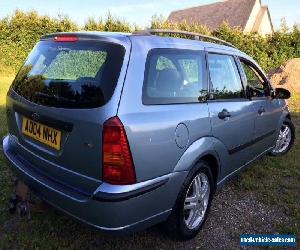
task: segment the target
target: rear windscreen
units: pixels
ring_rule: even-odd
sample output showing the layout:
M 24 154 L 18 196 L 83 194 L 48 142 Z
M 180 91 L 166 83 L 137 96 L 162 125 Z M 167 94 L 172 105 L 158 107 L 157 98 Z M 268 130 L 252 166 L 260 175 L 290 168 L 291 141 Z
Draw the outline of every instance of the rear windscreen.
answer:
M 12 85 L 12 89 L 17 93 L 29 101 L 42 105 L 55 107 L 72 108 L 93 108 L 102 106 L 107 103 L 112 96 L 118 80 L 123 62 L 125 51 L 124 46 L 108 43 L 89 41 L 65 42 L 41 41 L 35 47 L 17 75 Z

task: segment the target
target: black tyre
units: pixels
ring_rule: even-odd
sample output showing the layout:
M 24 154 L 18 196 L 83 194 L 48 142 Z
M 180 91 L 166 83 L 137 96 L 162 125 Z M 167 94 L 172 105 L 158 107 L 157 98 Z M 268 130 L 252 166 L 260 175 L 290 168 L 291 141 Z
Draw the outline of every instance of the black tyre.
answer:
M 289 152 L 289 151 L 292 147 L 294 143 L 295 137 L 295 128 L 291 120 L 287 119 L 285 119 L 279 132 L 275 147 L 274 148 L 270 153 L 271 156 L 276 156 L 283 155 Z
M 202 227 L 207 217 L 210 207 L 214 191 L 214 182 L 212 173 L 208 164 L 203 161 L 199 161 L 197 165 L 191 170 L 186 179 L 180 192 L 171 214 L 168 219 L 163 226 L 167 233 L 171 236 L 179 240 L 187 240 L 195 237 Z

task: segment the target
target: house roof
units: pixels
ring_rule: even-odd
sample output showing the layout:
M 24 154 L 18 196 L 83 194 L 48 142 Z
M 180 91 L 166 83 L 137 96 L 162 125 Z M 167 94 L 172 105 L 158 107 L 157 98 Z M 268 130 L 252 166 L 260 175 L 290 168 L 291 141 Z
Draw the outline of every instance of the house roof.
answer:
M 212 30 L 216 29 L 222 25 L 225 20 L 229 25 L 233 27 L 240 27 L 244 29 L 246 25 L 253 8 L 255 4 L 256 0 L 226 0 L 228 1 L 219 2 L 207 5 L 200 6 L 172 12 L 167 20 L 174 22 L 181 22 L 185 20 L 190 23 L 198 23 L 206 26 Z

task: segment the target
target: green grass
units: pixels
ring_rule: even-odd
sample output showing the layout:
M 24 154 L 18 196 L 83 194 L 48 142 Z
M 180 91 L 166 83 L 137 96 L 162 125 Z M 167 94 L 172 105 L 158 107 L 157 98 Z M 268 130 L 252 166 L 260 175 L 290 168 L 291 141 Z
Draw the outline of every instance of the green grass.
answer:
M 8 195 L 11 191 L 11 182 L 12 178 L 13 178 L 4 161 L 4 157 L 1 151 L 2 149 L 2 144 L 0 147 L 0 191 L 1 189 L 0 196 L 0 225 L 4 225 L 6 218 L 5 213 L 6 213 L 4 204 L 6 204 Z M 5 100 L 7 91 L 10 84 L 12 80 L 12 77 L 0 77 L 0 138 L 1 138 L 7 133 L 7 129 L 5 107 Z M 1 233 L 2 229 L 3 230 L 2 226 L 0 226 L 0 245 L 1 247 L 1 240 L 2 242 L 1 236 L 2 238 L 5 234 Z
M 148 247 L 149 248 L 169 248 L 173 244 L 171 248 L 175 248 L 177 245 L 171 242 L 158 232 L 149 231 L 135 235 L 129 237 L 131 238 L 122 237 L 116 238 L 104 235 L 87 227 L 83 226 L 67 216 L 55 210 L 51 209 L 45 213 L 41 214 L 35 213 L 31 220 L 21 219 L 16 216 L 7 214 L 6 205 L 9 196 L 13 189 L 12 183 L 14 176 L 5 164 L 3 155 L 0 147 L 0 249 L 5 248 L 74 248 L 96 248 L 100 246 L 102 249 L 121 248 L 127 248 L 127 249 Z M 286 156 L 275 158 L 269 157 L 265 157 L 256 164 L 240 175 L 234 182 L 234 187 L 237 192 L 254 192 L 257 197 L 264 203 L 273 205 L 284 212 L 289 219 L 289 222 L 282 222 L 277 224 L 278 230 L 283 233 L 296 233 L 299 240 L 300 234 L 299 230 L 300 214 L 300 170 L 299 166 L 300 162 L 300 112 L 299 108 L 300 100 L 299 96 L 294 96 L 290 103 L 297 129 L 297 138 L 294 149 Z M 12 78 L 0 76 L 0 137 L 4 136 L 7 132 L 5 116 L 5 96 Z
M 4 108 L 5 110 L 6 95 L 9 86 L 12 80 L 12 77 L 0 77 L 0 115 L 0 135 L 1 139 L 2 137 L 6 132 L 6 122 Z

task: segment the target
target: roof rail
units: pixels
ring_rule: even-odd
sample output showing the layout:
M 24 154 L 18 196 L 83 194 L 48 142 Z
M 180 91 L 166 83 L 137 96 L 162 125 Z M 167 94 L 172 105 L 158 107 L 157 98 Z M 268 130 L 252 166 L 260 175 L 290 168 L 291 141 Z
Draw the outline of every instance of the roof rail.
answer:
M 199 33 L 184 31 L 177 30 L 159 29 L 145 29 L 147 30 L 136 31 L 132 34 L 139 35 L 146 35 L 165 34 L 172 34 L 185 35 L 193 37 L 194 40 L 209 40 L 215 42 L 217 42 L 221 44 L 235 48 L 237 48 L 232 44 L 230 43 L 215 37 L 210 36 L 201 34 Z

